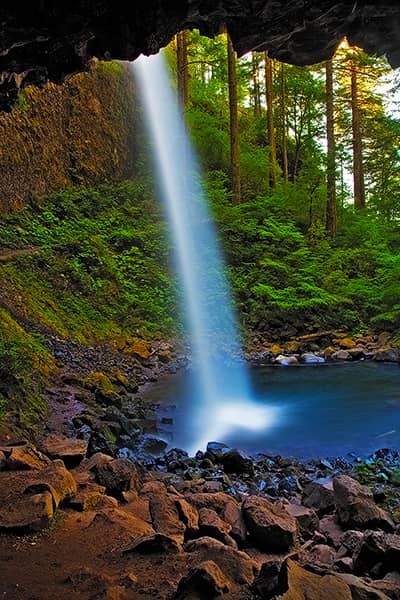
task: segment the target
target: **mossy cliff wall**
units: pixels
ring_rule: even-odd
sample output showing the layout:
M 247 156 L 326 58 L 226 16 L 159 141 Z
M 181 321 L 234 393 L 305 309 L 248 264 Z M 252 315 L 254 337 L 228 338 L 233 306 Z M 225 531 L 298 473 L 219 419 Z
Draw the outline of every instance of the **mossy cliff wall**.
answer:
M 107 62 L 98 62 L 93 64 L 89 72 L 75 75 L 62 85 L 50 84 L 43 88 L 28 87 L 20 94 L 16 108 L 9 114 L 1 113 L 0 118 L 0 211 L 8 211 L 21 206 L 30 195 L 41 195 L 65 188 L 72 184 L 93 185 L 100 182 L 122 180 L 132 175 L 133 171 L 135 137 L 134 133 L 135 103 L 132 81 L 125 63 Z

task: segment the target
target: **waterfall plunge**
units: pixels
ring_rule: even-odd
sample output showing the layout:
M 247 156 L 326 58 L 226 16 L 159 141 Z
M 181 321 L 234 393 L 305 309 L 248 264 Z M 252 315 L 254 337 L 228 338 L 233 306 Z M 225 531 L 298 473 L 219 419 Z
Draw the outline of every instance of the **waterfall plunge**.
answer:
M 160 192 L 166 207 L 176 258 L 176 266 L 181 284 L 183 307 L 192 349 L 194 370 L 191 392 L 190 430 L 197 432 L 186 449 L 191 452 L 204 448 L 207 442 L 212 440 L 223 441 L 231 429 L 243 427 L 252 430 L 264 429 L 273 420 L 273 410 L 251 400 L 251 392 L 246 368 L 240 359 L 240 346 L 229 291 L 215 229 L 208 213 L 207 201 L 201 182 L 198 165 L 191 146 L 175 93 L 170 84 L 166 65 L 162 54 L 149 57 L 140 56 L 131 66 L 142 97 L 148 130 L 154 146 L 153 151 Z

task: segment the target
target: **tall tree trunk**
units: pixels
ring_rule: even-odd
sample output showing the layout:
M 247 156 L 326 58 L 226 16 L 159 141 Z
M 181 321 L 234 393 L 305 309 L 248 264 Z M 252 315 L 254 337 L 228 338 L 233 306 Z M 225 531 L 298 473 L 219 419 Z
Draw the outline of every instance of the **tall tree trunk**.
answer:
M 354 205 L 356 209 L 363 209 L 365 206 L 365 195 L 364 178 L 363 165 L 362 146 L 361 127 L 359 101 L 359 92 L 356 66 L 353 60 L 350 61 L 351 79 L 351 99 L 352 121 L 353 149 L 353 170 L 354 192 Z
M 288 161 L 287 142 L 286 119 L 286 87 L 285 70 L 284 63 L 281 63 L 280 72 L 280 86 L 281 116 L 281 141 L 282 163 L 282 168 L 284 180 L 287 184 L 288 180 Z
M 270 178 L 271 187 L 275 187 L 277 174 L 276 171 L 276 150 L 275 131 L 273 109 L 273 83 L 272 60 L 265 51 L 265 83 L 266 93 L 267 115 L 267 126 L 268 142 L 270 150 L 270 159 L 271 163 Z
M 187 31 L 184 30 L 176 34 L 177 60 L 177 70 L 178 96 L 180 103 L 183 108 L 186 108 L 188 101 L 188 68 L 187 45 Z
M 261 117 L 261 96 L 260 92 L 259 69 L 259 60 L 257 52 L 252 52 L 252 74 L 254 90 L 253 91 L 253 97 L 254 117 Z
M 240 203 L 241 197 L 240 166 L 239 138 L 238 119 L 237 83 L 236 62 L 236 54 L 229 34 L 227 34 L 228 77 L 229 97 L 230 123 L 230 136 L 231 158 L 231 174 L 232 200 L 234 204 Z
M 332 59 L 325 62 L 326 76 L 326 126 L 327 148 L 327 194 L 326 217 L 326 230 L 331 238 L 336 238 L 336 232 L 337 210 L 335 173 L 336 171 L 335 164 L 336 160 L 335 153 L 336 155 L 334 132 L 334 109 L 333 86 L 333 64 Z

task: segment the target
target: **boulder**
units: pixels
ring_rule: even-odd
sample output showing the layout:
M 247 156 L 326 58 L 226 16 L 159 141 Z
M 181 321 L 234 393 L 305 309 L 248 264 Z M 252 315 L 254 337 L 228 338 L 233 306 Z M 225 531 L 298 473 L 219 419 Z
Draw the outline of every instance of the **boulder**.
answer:
M 226 451 L 222 451 L 221 455 L 219 459 L 223 466 L 225 473 L 232 473 L 254 475 L 254 467 L 252 459 L 244 452 L 240 450 L 236 449 L 227 449 Z
M 6 456 L 4 452 L 0 450 L 0 471 L 6 468 L 6 464 L 7 460 Z
M 325 575 L 321 576 L 310 572 L 304 569 L 292 560 L 288 559 L 283 565 L 279 578 L 279 592 L 283 587 L 286 591 L 279 596 L 279 600 L 352 600 L 353 598 L 349 587 L 341 578 L 336 575 Z
M 231 501 L 226 503 L 223 508 L 220 514 L 221 518 L 227 523 L 231 526 L 230 534 L 239 544 L 244 542 L 246 538 L 247 532 L 246 524 L 245 524 L 242 512 L 238 504 L 232 499 Z
M 293 503 L 286 503 L 285 507 L 288 513 L 293 517 L 294 517 L 297 523 L 299 531 L 303 538 L 307 539 L 313 536 L 314 532 L 319 530 L 319 520 L 314 510 L 310 508 L 300 505 Z
M 394 530 L 394 523 L 386 512 L 376 505 L 374 500 L 372 491 L 347 475 L 337 475 L 333 480 L 334 497 L 338 518 L 340 523 L 347 528 L 364 529 L 372 529 L 379 528 L 389 532 Z
M 351 592 L 352 600 L 389 600 L 389 596 L 388 596 L 383 592 L 366 582 L 362 579 L 351 574 L 345 574 L 341 573 L 337 576 L 347 584 Z
M 108 494 L 119 497 L 123 491 L 133 490 L 138 492 L 139 486 L 139 475 L 136 465 L 128 459 L 122 458 L 118 458 L 102 464 L 96 468 L 96 474 L 98 482 L 105 487 Z
M 123 550 L 123 554 L 128 554 L 132 553 L 145 554 L 163 553 L 176 554 L 182 551 L 181 545 L 172 537 L 159 533 L 154 533 L 149 535 L 143 536 L 137 539 Z
M 297 524 L 295 518 L 281 505 L 275 504 L 264 498 L 257 496 L 249 496 L 243 503 L 242 508 L 244 519 L 247 526 L 250 538 L 255 545 L 262 550 L 269 552 L 283 552 L 287 551 L 293 547 L 296 541 L 297 535 Z
M 179 517 L 181 521 L 182 521 L 186 528 L 185 537 L 193 537 L 198 534 L 199 526 L 199 515 L 197 509 L 192 506 L 184 499 L 179 497 L 175 499 L 175 505 L 178 511 Z
M 325 536 L 329 543 L 333 545 L 335 548 L 339 548 L 342 543 L 344 531 L 340 525 L 337 520 L 336 515 L 327 515 L 321 519 L 319 523 L 319 529 L 321 533 Z
M 82 439 L 70 439 L 57 434 L 53 434 L 45 438 L 41 443 L 41 448 L 44 453 L 52 459 L 61 459 L 67 468 L 72 468 L 78 465 L 86 456 L 88 442 Z
M 317 479 L 304 487 L 304 497 L 303 502 L 304 506 L 315 509 L 319 515 L 325 514 L 334 508 L 334 497 L 332 480 L 328 479 Z
M 376 352 L 374 356 L 374 360 L 380 362 L 398 362 L 400 357 L 400 354 L 398 349 L 394 349 L 389 347 L 385 348 L 382 348 Z
M 298 360 L 295 356 L 285 355 L 280 354 L 275 358 L 274 362 L 281 365 L 286 366 L 291 365 L 298 364 Z
M 185 551 L 192 554 L 194 559 L 198 558 L 201 560 L 212 560 L 217 564 L 226 576 L 233 581 L 240 584 L 251 584 L 254 579 L 254 575 L 256 568 L 255 562 L 245 553 L 225 545 L 221 542 L 213 538 L 207 537 L 201 537 L 201 538 L 187 542 L 184 546 Z
M 231 583 L 215 562 L 211 560 L 207 560 L 192 568 L 187 575 L 180 580 L 174 600 L 185 600 L 191 598 L 211 599 L 222 595 L 229 592 L 231 588 Z
M 271 599 L 286 591 L 285 583 L 282 579 L 281 575 L 282 565 L 282 561 L 278 560 L 271 560 L 271 561 L 263 563 L 257 577 L 254 582 L 253 588 L 262 599 Z
M 325 359 L 321 356 L 319 356 L 313 353 L 303 353 L 300 358 L 301 362 L 308 363 L 324 363 Z
M 22 493 L 32 495 L 41 492 L 49 492 L 53 499 L 53 503 L 55 508 L 65 501 L 69 501 L 75 494 L 77 490 L 76 482 L 70 472 L 65 468 L 64 463 L 60 460 L 55 460 L 49 464 L 46 468 L 33 474 Z
M 73 509 L 81 512 L 83 511 L 94 510 L 102 502 L 105 492 L 105 487 L 92 483 L 88 483 L 78 486 L 78 490 L 74 497 L 69 501 L 68 506 Z
M 2 451 L 6 457 L 6 463 L 4 468 L 8 470 L 18 471 L 21 470 L 40 470 L 46 467 L 51 461 L 35 447 L 27 442 L 22 442 L 16 446 L 2 447 Z
M 132 542 L 154 534 L 154 530 L 148 523 L 137 517 L 117 507 L 107 507 L 100 510 L 96 513 L 89 526 L 91 529 L 98 528 L 106 536 L 108 531 L 118 530 L 120 537 L 124 535 L 127 541 Z
M 373 571 L 374 575 L 378 575 L 382 576 L 393 571 L 398 571 L 400 563 L 400 535 L 391 534 L 387 534 L 377 531 L 367 531 L 363 537 L 354 553 L 353 560 L 354 572 L 357 574 L 365 574 Z
M 169 494 L 162 494 L 160 495 L 154 495 L 149 498 L 149 506 L 154 530 L 159 533 L 161 533 L 174 539 L 179 543 L 182 544 L 184 540 L 184 536 L 186 528 L 180 517 L 176 503 L 176 497 Z
M 199 532 L 200 536 L 206 536 L 214 538 L 229 546 L 237 547 L 236 543 L 230 535 L 231 530 L 231 526 L 220 518 L 214 510 L 205 508 L 199 510 Z
M 307 566 L 314 571 L 315 567 L 326 570 L 332 568 L 336 558 L 335 550 L 325 544 L 315 544 L 317 545 L 312 545 L 301 551 L 299 557 L 299 561 L 302 566 Z
M 351 355 L 349 351 L 343 349 L 332 353 L 330 357 L 332 361 L 347 361 L 352 359 Z
M 0 530 L 11 531 L 19 530 L 38 531 L 48 526 L 53 516 L 53 499 L 50 492 L 46 491 L 40 493 L 15 498 L 8 506 L 1 506 L 0 515 Z

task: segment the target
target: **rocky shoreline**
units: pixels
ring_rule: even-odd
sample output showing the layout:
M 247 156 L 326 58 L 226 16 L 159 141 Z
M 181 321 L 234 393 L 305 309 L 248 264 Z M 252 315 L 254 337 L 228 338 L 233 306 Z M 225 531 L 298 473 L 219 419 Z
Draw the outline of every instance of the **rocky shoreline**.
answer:
M 248 456 L 240 450 L 213 441 L 193 458 L 181 449 L 166 450 L 166 444 L 146 428 L 158 409 L 142 399 L 141 392 L 163 375 L 177 372 L 188 365 L 185 349 L 173 343 L 139 341 L 133 346 L 88 348 L 53 338 L 48 344 L 61 369 L 46 391 L 50 414 L 41 434 L 30 440 L 15 437 L 17 430 L 11 428 L 1 441 L 0 456 L 0 590 L 5 598 L 21 599 L 86 598 L 187 600 L 220 597 L 235 600 L 282 598 L 286 600 L 337 598 L 371 599 L 400 598 L 400 457 L 396 450 L 382 449 L 367 457 L 350 456 L 302 462 L 280 456 Z M 301 363 L 346 360 L 399 361 L 399 351 L 387 335 L 350 337 L 344 333 L 322 332 L 280 344 L 258 345 L 244 358 L 252 364 L 296 365 Z
M 50 434 L 37 446 L 24 442 L 3 445 L 0 450 L 0 563 L 2 567 L 0 589 L 4 598 L 51 600 L 56 597 L 129 599 L 133 598 L 186 599 L 230 598 L 234 600 L 283 598 L 287 600 L 336 598 L 373 599 L 400 598 L 400 462 L 397 451 L 379 450 L 365 462 L 358 458 L 314 461 L 303 464 L 280 457 L 259 456 L 255 461 L 238 450 L 210 442 L 206 451 L 191 458 L 178 449 L 163 455 L 164 469 L 155 469 L 128 458 L 119 458 L 100 452 L 91 453 L 86 441 Z M 366 474 L 376 482 L 373 488 L 361 485 L 357 479 Z

